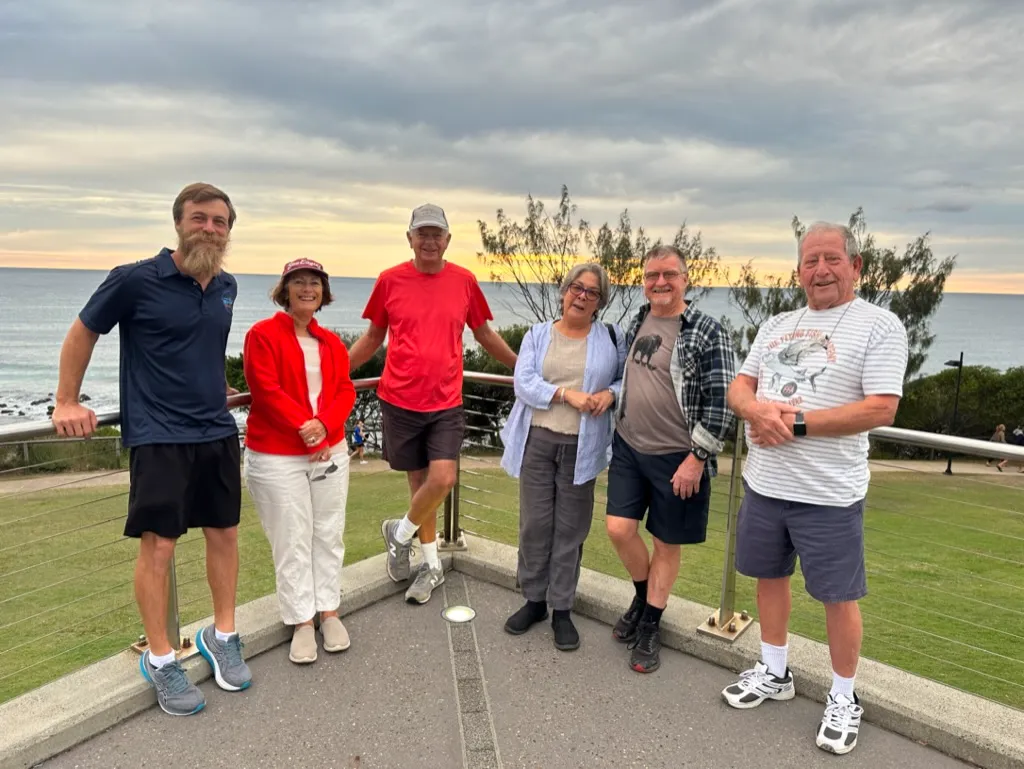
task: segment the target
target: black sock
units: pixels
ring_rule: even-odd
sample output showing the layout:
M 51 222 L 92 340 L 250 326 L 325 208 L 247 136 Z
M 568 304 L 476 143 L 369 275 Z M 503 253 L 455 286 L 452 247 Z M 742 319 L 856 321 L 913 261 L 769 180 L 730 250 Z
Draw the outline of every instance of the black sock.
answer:
M 642 581 L 633 581 L 636 593 L 636 597 L 643 603 L 646 603 L 647 597 L 647 588 L 648 582 L 646 579 Z
M 659 625 L 664 608 L 657 608 L 650 604 L 647 604 L 642 615 L 641 622 L 650 624 Z
M 569 618 L 571 610 L 552 610 L 552 620 L 553 622 L 561 617 L 565 618 Z

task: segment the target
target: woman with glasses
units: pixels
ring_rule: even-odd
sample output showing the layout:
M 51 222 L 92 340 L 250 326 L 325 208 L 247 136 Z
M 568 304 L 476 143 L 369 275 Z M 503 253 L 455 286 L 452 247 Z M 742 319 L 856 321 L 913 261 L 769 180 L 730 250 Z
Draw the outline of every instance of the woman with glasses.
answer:
M 505 630 L 517 636 L 547 618 L 550 603 L 554 645 L 563 652 L 579 648 L 580 638 L 570 616 L 580 572 L 583 545 L 593 519 L 595 477 L 607 467 L 612 434 L 612 407 L 618 394 L 626 353 L 624 335 L 620 328 L 598 322 L 598 313 L 608 302 L 610 284 L 604 269 L 595 263 L 573 266 L 561 285 L 562 311 L 558 321 L 535 324 L 524 336 L 514 373 L 515 403 L 501 435 L 505 446 L 501 466 L 520 482 L 520 510 L 518 580 L 527 603 L 505 621 Z
M 246 334 L 243 352 L 244 374 L 253 399 L 247 421 L 244 467 L 246 483 L 271 546 L 275 567 L 277 592 L 283 623 L 295 626 L 288 658 L 297 665 L 315 662 L 318 650 L 313 621 L 319 612 L 320 630 L 326 652 L 339 652 L 349 648 L 350 638 L 338 614 L 349 468 L 344 426 L 356 399 L 349 373 L 348 351 L 337 335 L 319 325 L 313 315 L 332 301 L 328 277 L 321 264 L 305 258 L 287 263 L 271 297 L 284 310 L 255 324 Z

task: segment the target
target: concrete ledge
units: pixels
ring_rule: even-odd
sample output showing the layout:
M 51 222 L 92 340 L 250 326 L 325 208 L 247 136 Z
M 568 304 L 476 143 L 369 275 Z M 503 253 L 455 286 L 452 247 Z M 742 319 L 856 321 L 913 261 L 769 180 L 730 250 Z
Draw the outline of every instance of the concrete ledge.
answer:
M 155 692 L 139 673 L 139 654 L 127 650 L 25 694 L 0 706 L 0 769 L 25 769 L 56 755 L 130 717 L 156 704 Z M 291 630 L 281 623 L 276 595 L 270 595 L 237 607 L 236 626 L 244 641 L 246 659 L 290 641 Z M 384 556 L 380 555 L 345 567 L 342 573 L 342 600 L 340 610 L 344 616 L 405 590 L 406 585 L 393 583 L 385 574 Z M 191 680 L 198 683 L 211 677 L 210 667 L 201 656 L 195 655 L 183 664 Z M 194 637 L 198 630 L 213 620 L 211 616 L 182 629 L 182 633 Z M 451 557 L 446 554 L 441 557 L 447 569 L 451 567 Z
M 1024 769 L 1024 713 L 872 660 L 862 659 L 858 667 L 857 690 L 865 709 L 865 721 L 932 747 L 946 754 L 990 769 Z M 751 667 L 760 656 L 759 626 L 755 623 L 732 645 L 696 631 L 712 612 L 708 607 L 672 596 L 662 618 L 662 640 L 666 646 L 737 672 Z M 467 536 L 468 550 L 454 553 L 454 570 L 511 589 L 515 587 L 517 552 L 513 547 Z M 581 574 L 575 608 L 578 613 L 613 625 L 634 596 L 631 583 L 583 568 Z M 800 695 L 823 703 L 831 686 L 832 672 L 827 645 L 791 635 L 789 660 Z

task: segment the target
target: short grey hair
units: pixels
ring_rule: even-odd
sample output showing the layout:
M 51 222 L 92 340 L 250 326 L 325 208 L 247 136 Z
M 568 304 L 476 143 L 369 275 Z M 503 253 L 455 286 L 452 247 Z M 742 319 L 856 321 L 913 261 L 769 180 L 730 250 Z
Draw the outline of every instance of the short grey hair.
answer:
M 600 264 L 594 263 L 583 263 L 571 268 L 563 280 L 560 287 L 560 294 L 564 297 L 571 283 L 575 282 L 583 273 L 588 272 L 592 274 L 597 278 L 601 295 L 598 301 L 598 310 L 603 309 L 608 303 L 610 292 L 610 282 L 606 272 Z
M 812 224 L 799 236 L 797 244 L 798 265 L 802 263 L 802 246 L 807 236 L 815 232 L 835 232 L 840 234 L 844 242 L 844 247 L 847 257 L 851 260 L 859 254 L 859 245 L 851 229 L 844 225 L 822 221 L 817 221 Z
M 688 269 L 685 256 L 679 248 L 673 245 L 660 244 L 649 250 L 642 260 L 645 266 L 649 260 L 675 256 L 681 265 L 681 270 L 684 275 L 688 275 Z

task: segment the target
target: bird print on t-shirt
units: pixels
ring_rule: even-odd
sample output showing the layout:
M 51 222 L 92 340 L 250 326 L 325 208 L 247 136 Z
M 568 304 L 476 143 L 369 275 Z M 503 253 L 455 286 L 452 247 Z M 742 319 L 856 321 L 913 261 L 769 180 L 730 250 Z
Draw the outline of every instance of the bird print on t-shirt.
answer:
M 633 362 L 639 365 L 644 365 L 651 370 L 658 370 L 651 362 L 653 356 L 661 346 L 662 336 L 655 334 L 638 338 L 634 345 L 632 358 Z

